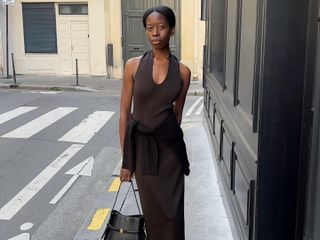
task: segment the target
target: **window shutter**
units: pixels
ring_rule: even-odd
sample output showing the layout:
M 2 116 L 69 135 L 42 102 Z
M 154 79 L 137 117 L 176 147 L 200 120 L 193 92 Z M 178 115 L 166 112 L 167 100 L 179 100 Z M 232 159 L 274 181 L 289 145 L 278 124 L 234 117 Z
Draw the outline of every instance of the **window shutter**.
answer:
M 24 31 L 25 53 L 57 53 L 56 23 L 55 10 L 54 3 L 23 3 L 23 21 Z

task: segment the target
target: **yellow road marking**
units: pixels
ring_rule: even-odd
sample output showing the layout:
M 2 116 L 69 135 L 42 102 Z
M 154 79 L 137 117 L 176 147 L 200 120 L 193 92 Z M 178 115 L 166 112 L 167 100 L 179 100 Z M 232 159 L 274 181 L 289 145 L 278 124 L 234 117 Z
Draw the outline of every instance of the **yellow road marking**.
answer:
M 109 208 L 100 208 L 102 209 L 97 209 L 96 213 L 94 215 L 90 224 L 87 229 L 88 230 L 95 231 L 100 230 L 106 218 L 107 217 L 110 210 Z
M 120 184 L 121 182 L 119 177 L 116 177 L 113 182 L 109 188 L 109 190 L 107 191 L 112 192 L 117 192 L 119 190 Z

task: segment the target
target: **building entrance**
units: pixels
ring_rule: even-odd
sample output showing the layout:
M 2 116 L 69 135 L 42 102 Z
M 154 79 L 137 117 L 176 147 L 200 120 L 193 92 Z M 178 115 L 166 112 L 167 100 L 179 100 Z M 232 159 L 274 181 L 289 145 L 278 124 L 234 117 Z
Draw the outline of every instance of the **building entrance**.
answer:
M 58 39 L 59 59 L 60 73 L 65 74 L 76 74 L 76 59 L 78 59 L 78 68 L 79 74 L 90 74 L 90 54 L 89 33 L 88 16 L 82 16 L 80 17 L 63 17 L 59 20 L 58 29 Z
M 142 17 L 146 9 L 155 6 L 161 5 L 165 5 L 171 7 L 174 11 L 176 15 L 176 30 L 175 34 L 171 39 L 170 46 L 171 52 L 179 58 L 180 56 L 180 30 L 179 32 L 180 24 L 180 1 L 174 0 L 122 0 L 122 34 L 123 56 L 125 62 L 129 59 L 143 54 L 146 51 L 150 49 L 150 45 L 148 43 L 145 35 L 145 31 L 142 24 Z

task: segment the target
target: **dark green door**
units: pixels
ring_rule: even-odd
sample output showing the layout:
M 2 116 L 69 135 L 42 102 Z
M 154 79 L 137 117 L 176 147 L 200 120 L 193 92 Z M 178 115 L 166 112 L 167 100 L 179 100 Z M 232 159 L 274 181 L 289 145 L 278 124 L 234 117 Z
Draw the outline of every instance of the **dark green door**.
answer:
M 150 46 L 146 38 L 145 31 L 142 22 L 142 17 L 145 10 L 151 7 L 159 5 L 165 5 L 171 7 L 175 11 L 176 15 L 176 31 L 174 36 L 171 40 L 170 45 L 171 52 L 180 58 L 180 33 L 179 29 L 180 25 L 180 1 L 174 0 L 122 0 L 122 18 L 123 22 L 122 27 L 122 33 L 123 55 L 124 61 L 126 61 L 130 58 L 142 55 L 146 51 L 150 49 Z

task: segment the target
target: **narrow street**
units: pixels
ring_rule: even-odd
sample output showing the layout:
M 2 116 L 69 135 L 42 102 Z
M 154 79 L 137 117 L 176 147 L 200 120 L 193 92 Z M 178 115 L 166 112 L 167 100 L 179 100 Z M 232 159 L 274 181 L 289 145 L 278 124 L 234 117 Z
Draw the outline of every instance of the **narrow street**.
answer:
M 1 239 L 23 239 L 17 236 L 24 237 L 32 236 L 32 239 L 59 239 L 72 239 L 77 232 L 92 208 L 98 195 L 106 189 L 106 184 L 121 158 L 118 136 L 119 96 L 96 93 L 54 92 L 52 91 L 0 90 L 0 193 L 0 233 Z M 191 96 L 187 100 L 184 115 L 185 119 L 201 116 L 203 97 Z

